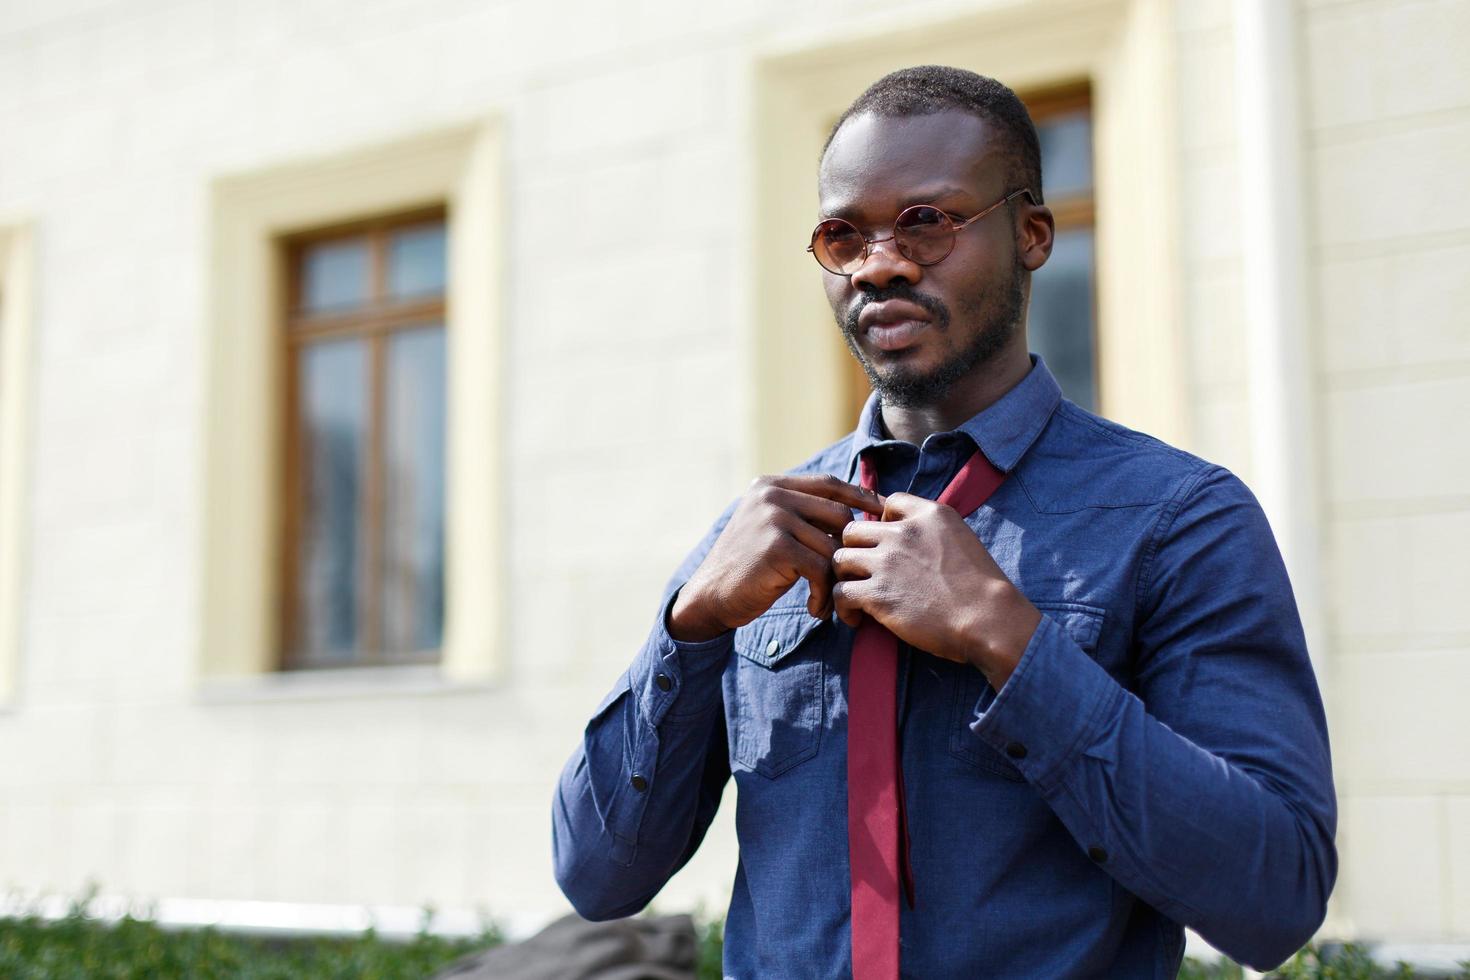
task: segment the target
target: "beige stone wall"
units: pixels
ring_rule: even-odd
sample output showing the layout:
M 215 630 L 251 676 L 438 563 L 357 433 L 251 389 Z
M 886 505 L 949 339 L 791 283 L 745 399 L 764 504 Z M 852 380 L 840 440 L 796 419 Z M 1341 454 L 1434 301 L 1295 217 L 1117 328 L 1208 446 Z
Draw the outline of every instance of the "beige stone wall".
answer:
M 1303 11 L 1308 157 L 1310 167 L 1324 471 L 1333 680 L 1329 690 L 1343 819 L 1338 909 L 1358 929 L 1368 934 L 1423 937 L 1470 936 L 1470 726 L 1459 695 L 1470 687 L 1470 613 L 1463 556 L 1470 547 L 1470 443 L 1458 429 L 1470 408 L 1470 203 L 1463 189 L 1470 162 L 1470 6 L 1462 2 L 1311 2 Z
M 1223 0 L 1202 3 L 1178 3 L 1175 8 L 1180 213 L 1182 230 L 1180 241 L 1183 288 L 1181 324 L 1186 346 L 1191 398 L 1191 450 L 1235 470 L 1248 484 L 1253 480 L 1249 412 L 1249 368 L 1243 305 L 1239 169 L 1235 95 L 1235 39 L 1231 5 Z
M 1470 411 L 1470 201 L 1458 189 L 1470 160 L 1470 6 L 1453 1 L 1323 0 L 1298 5 L 1299 60 L 1311 319 L 1305 326 L 1313 354 L 1325 614 L 1326 688 L 1341 805 L 1341 875 L 1328 924 L 1338 934 L 1430 941 L 1463 940 L 1470 931 L 1470 726 L 1457 703 L 1470 677 L 1470 608 L 1460 567 L 1470 529 L 1470 442 L 1456 435 L 1456 420 Z M 1177 4 L 1185 329 L 1192 377 L 1193 449 L 1253 479 L 1249 406 L 1252 373 L 1242 305 L 1240 200 L 1233 11 L 1224 3 Z
M 807 145 L 852 56 L 969 57 L 1019 86 L 1086 72 L 1100 84 L 1099 240 L 1111 246 L 1101 277 L 1106 410 L 1251 476 L 1250 364 L 1244 349 L 1232 7 L 1225 0 L 829 1 L 807 5 L 448 0 L 230 4 L 59 0 L 0 12 L 0 225 L 28 228 L 33 329 L 26 529 L 17 650 L 0 669 L 18 693 L 0 713 L 0 885 L 75 894 L 89 877 L 123 895 L 484 907 L 524 927 L 564 908 L 550 875 L 548 812 L 552 784 L 591 707 L 643 640 L 663 578 L 752 472 L 830 436 L 831 418 L 762 411 L 786 396 L 770 373 L 781 330 L 830 329 L 787 314 L 817 291 L 770 277 L 767 213 L 810 192 L 781 183 L 810 161 L 779 158 Z M 463 374 L 495 392 L 504 512 L 498 529 L 502 616 L 492 683 L 393 671 L 221 689 L 206 682 L 209 558 L 210 360 L 220 282 L 241 269 L 214 265 L 218 184 L 478 125 L 498 119 L 504 289 L 498 308 L 463 316 L 500 319 L 499 368 Z M 1470 209 L 1459 187 L 1470 168 L 1470 76 L 1465 3 L 1343 0 L 1299 7 L 1324 522 L 1330 709 L 1344 811 L 1344 872 L 1332 923 L 1366 935 L 1441 939 L 1470 934 L 1470 729 L 1457 705 L 1470 677 L 1470 629 L 1457 544 L 1470 545 L 1470 457 L 1453 424 L 1470 406 L 1470 328 L 1465 319 Z M 722 906 L 734 870 L 731 798 L 704 849 L 658 900 L 659 907 Z M 449 601 L 471 604 L 496 573 L 480 568 Z M 769 101 L 776 81 L 812 103 Z

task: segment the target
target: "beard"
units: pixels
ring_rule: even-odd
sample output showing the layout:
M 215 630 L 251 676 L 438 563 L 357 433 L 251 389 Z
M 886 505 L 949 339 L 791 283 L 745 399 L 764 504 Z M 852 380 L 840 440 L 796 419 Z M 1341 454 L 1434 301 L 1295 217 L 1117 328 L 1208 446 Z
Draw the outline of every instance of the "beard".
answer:
M 859 314 L 868 303 L 900 299 L 916 304 L 930 314 L 933 329 L 950 341 L 951 311 L 941 301 L 917 291 L 905 283 L 866 293 L 844 316 L 838 316 L 837 321 L 847 345 L 885 405 L 913 408 L 937 404 L 945 398 L 956 383 L 1001 351 L 1020 329 L 1024 296 L 1024 269 L 1017 256 L 1008 281 L 979 296 L 967 298 L 960 310 L 967 321 L 977 323 L 979 327 L 962 348 L 952 345 L 947 357 L 933 369 L 923 372 L 898 362 L 881 375 L 864 354 L 857 342 Z

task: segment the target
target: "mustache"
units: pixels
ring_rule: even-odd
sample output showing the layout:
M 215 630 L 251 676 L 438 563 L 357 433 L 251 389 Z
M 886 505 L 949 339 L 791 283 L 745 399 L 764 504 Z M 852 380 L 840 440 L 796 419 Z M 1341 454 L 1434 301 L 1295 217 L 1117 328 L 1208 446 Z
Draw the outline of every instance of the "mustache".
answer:
M 930 314 L 936 327 L 942 330 L 949 325 L 950 314 L 947 306 L 936 298 L 920 292 L 904 282 L 886 287 L 864 292 L 854 301 L 844 318 L 844 329 L 850 335 L 856 335 L 862 310 L 871 304 L 891 300 L 902 300 L 918 306 Z

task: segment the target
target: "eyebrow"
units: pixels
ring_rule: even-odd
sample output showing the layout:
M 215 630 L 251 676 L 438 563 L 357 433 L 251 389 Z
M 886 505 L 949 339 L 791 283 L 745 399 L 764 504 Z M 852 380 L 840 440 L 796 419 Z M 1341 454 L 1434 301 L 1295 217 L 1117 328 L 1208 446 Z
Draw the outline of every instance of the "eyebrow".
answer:
M 960 195 L 971 196 L 970 191 L 957 185 L 944 185 L 912 194 L 902 199 L 899 205 L 899 211 L 917 204 L 933 204 L 939 200 Z M 820 215 L 819 219 L 838 218 L 850 220 L 857 210 L 856 202 L 841 202 L 838 206 Z

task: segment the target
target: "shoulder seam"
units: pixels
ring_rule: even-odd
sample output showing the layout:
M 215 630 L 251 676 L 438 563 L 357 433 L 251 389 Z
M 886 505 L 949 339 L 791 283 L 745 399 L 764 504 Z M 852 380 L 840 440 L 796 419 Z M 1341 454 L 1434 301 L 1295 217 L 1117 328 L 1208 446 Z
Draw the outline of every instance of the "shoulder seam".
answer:
M 1120 443 L 1145 446 L 1162 451 L 1184 461 L 1199 461 L 1200 457 L 1171 445 L 1153 436 L 1132 430 L 1119 431 L 1099 423 L 1097 419 L 1071 401 L 1063 399 L 1059 407 L 1066 410 L 1069 416 Z
M 1153 452 L 1187 465 L 1189 469 L 1181 477 L 1182 484 L 1173 491 L 1176 496 L 1194 480 L 1217 465 L 1197 455 L 1171 445 L 1153 436 L 1117 425 L 1110 426 L 1069 400 L 1064 399 L 1059 403 L 1058 411 L 1066 411 L 1068 418 L 1105 437 L 1114 444 L 1144 453 Z M 1092 510 L 1126 510 L 1159 506 L 1159 498 L 1142 500 L 1137 502 L 1110 504 L 1085 504 L 1065 510 L 1045 510 L 1028 487 L 1018 467 L 1013 475 L 1035 510 L 1040 513 L 1068 514 Z M 1163 501 L 1166 510 L 1175 499 L 1171 496 Z

